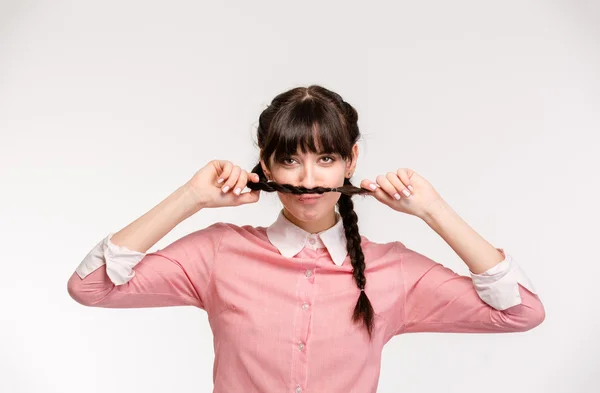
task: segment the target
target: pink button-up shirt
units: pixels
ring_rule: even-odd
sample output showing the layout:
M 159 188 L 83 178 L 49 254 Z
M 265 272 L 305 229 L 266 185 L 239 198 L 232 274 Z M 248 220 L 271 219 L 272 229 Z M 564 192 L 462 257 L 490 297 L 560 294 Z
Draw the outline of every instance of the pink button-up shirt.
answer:
M 270 227 L 239 226 L 220 222 L 186 235 L 160 250 L 145 254 L 114 245 L 110 240 L 112 232 L 89 252 L 68 281 L 68 291 L 73 299 L 86 306 L 122 308 L 191 305 L 206 310 L 214 338 L 215 357 L 213 371 L 214 393 L 246 392 L 335 393 L 361 393 L 376 392 L 383 346 L 394 336 L 414 332 L 454 332 L 477 333 L 521 332 L 539 325 L 545 318 L 544 308 L 528 279 L 508 254 L 503 253 L 506 259 L 485 273 L 462 276 L 399 242 L 376 243 L 363 236 L 361 244 L 365 258 L 366 291 L 375 311 L 373 338 L 371 343 L 362 323 L 352 324 L 351 315 L 360 292 L 352 277 L 352 267 L 345 249 L 346 243 L 340 216 L 335 226 L 318 234 L 311 234 L 294 225 L 281 213 Z

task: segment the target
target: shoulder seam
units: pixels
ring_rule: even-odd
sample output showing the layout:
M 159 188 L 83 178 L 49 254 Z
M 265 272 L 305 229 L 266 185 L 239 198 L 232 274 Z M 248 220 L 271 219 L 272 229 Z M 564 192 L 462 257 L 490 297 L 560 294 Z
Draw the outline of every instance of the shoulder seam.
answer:
M 403 253 L 398 252 L 399 256 L 400 261 L 399 263 L 400 267 L 400 271 L 402 282 L 402 294 L 401 292 L 402 300 L 402 323 L 395 334 L 399 334 L 400 332 L 404 331 L 407 323 L 406 318 L 406 284 L 403 263 L 404 262 Z M 394 242 L 394 250 L 398 251 L 398 242 Z
M 213 279 L 213 273 L 216 267 L 218 256 L 219 251 L 222 240 L 225 236 L 225 232 L 228 228 L 227 224 L 222 222 L 218 222 L 210 225 L 214 226 L 223 226 L 225 227 L 218 240 L 218 242 L 213 254 L 213 259 L 206 287 L 206 292 L 207 298 L 213 296 L 209 295 L 210 291 L 210 287 L 212 283 Z M 212 304 L 212 300 L 211 302 L 204 302 L 205 308 L 208 313 L 207 303 Z

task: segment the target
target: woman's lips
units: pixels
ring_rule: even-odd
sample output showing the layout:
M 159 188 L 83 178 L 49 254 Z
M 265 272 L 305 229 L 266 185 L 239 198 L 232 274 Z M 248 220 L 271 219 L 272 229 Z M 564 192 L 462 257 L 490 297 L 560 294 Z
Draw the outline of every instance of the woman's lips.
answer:
M 309 204 L 312 203 L 315 203 L 324 195 L 320 194 L 303 194 L 296 198 L 301 202 Z

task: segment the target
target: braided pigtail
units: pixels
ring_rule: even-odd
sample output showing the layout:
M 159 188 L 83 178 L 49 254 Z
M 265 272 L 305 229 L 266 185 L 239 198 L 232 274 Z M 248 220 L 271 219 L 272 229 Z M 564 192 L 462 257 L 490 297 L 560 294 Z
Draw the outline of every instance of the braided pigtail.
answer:
M 355 306 L 352 318 L 354 322 L 362 319 L 370 338 L 372 337 L 374 311 L 370 301 L 365 292 L 366 278 L 364 272 L 366 267 L 363 253 L 361 245 L 361 238 L 358 227 L 358 217 L 354 210 L 354 204 L 350 196 L 342 194 L 338 202 L 339 211 L 343 221 L 347 244 L 347 248 L 353 268 L 353 276 L 359 289 L 361 290 L 356 306 Z M 344 182 L 347 185 L 352 185 L 347 177 Z

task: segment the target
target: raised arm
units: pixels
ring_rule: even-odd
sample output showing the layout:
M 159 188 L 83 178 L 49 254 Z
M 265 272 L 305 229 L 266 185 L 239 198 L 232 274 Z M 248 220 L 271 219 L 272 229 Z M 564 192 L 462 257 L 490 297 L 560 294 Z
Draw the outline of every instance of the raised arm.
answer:
M 209 282 L 211 269 L 218 252 L 219 243 L 226 229 L 226 224 L 218 223 L 189 234 L 177 240 L 161 250 L 146 254 L 147 250 L 182 221 L 200 209 L 193 208 L 185 188 L 181 187 L 151 210 L 115 234 L 111 233 L 103 239 L 86 255 L 68 281 L 68 292 L 73 299 L 86 306 L 123 308 L 140 307 L 157 307 L 183 305 L 193 305 L 204 309 L 205 291 Z
M 503 272 L 489 272 L 498 274 L 481 275 L 469 277 L 460 275 L 441 264 L 417 252 L 406 247 L 401 242 L 396 242 L 396 251 L 400 260 L 402 280 L 403 284 L 399 294 L 404 300 L 400 324 L 396 328 L 395 334 L 418 332 L 490 333 L 513 332 L 523 332 L 538 326 L 545 318 L 545 310 L 529 281 L 523 274 L 511 257 L 499 249 L 507 257 L 502 263 Z M 520 295 L 518 304 L 501 310 L 487 303 L 494 303 L 485 296 L 487 290 L 500 296 L 503 292 Z M 488 277 L 488 289 L 482 289 L 482 277 Z
M 232 162 L 224 160 L 212 160 L 195 174 L 191 179 L 148 212 L 115 234 L 110 233 L 87 254 L 68 281 L 68 292 L 73 299 L 84 305 L 98 307 L 128 308 L 135 307 L 158 307 L 182 305 L 192 305 L 205 309 L 209 308 L 207 295 L 213 266 L 218 255 L 219 244 L 229 227 L 224 223 L 217 223 L 182 237 L 162 250 L 147 254 L 147 250 L 185 219 L 205 208 L 233 206 L 258 202 L 259 190 L 242 193 L 226 192 L 222 187 L 241 191 L 246 185 L 249 178 L 255 182 L 259 181 L 257 173 L 250 175 Z M 217 177 L 224 179 L 222 183 L 218 182 Z

